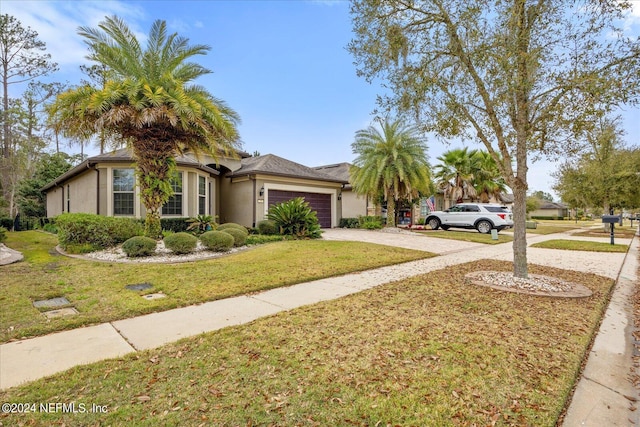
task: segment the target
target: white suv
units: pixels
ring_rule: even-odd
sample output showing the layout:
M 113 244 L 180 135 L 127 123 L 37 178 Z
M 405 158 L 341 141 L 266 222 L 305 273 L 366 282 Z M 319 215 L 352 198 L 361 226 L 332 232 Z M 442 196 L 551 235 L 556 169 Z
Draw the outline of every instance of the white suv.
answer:
M 426 218 L 426 222 L 432 229 L 436 230 L 440 228 L 447 231 L 450 227 L 474 229 L 481 233 L 490 233 L 493 228 L 499 231 L 504 229 L 513 227 L 513 220 L 512 213 L 504 206 L 493 204 L 469 203 L 460 203 L 444 211 L 435 211 L 430 213 Z

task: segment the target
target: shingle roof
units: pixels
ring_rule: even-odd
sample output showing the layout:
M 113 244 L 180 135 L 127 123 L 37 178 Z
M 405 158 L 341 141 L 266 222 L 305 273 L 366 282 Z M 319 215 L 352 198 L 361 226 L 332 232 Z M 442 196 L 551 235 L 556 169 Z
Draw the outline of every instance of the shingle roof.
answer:
M 44 186 L 40 191 L 45 191 L 56 186 L 94 166 L 95 164 L 109 162 L 113 163 L 120 162 L 133 162 L 133 157 L 129 149 L 125 148 L 101 154 L 88 158 L 78 165 L 58 177 L 54 180 Z M 182 166 L 192 167 L 214 175 L 219 175 L 218 171 L 207 166 L 201 164 L 197 161 L 184 155 L 180 155 L 175 158 L 177 165 Z
M 314 167 L 313 169 L 317 170 L 324 173 L 347 182 L 350 182 L 350 170 L 351 164 L 346 162 L 335 164 Z M 345 189 L 351 189 L 351 185 L 349 184 L 345 186 Z
M 551 202 L 543 200 L 542 200 L 539 205 L 539 209 L 555 209 L 553 210 L 562 209 L 566 209 L 569 207 L 566 205 L 561 203 Z
M 269 154 L 260 156 L 241 159 L 241 168 L 228 175 L 234 177 L 256 174 L 260 174 L 298 178 L 302 178 L 332 182 L 347 183 L 348 181 L 297 163 L 272 154 Z

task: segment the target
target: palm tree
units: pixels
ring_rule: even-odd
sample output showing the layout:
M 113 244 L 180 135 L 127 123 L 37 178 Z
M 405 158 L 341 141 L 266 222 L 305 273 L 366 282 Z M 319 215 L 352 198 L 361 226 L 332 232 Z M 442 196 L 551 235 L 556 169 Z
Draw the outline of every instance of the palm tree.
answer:
M 100 134 L 104 131 L 119 138 L 132 149 L 142 201 L 146 209 L 145 231 L 148 236 L 156 238 L 161 237 L 160 210 L 172 193 L 170 181 L 175 171 L 175 156 L 184 152 L 206 153 L 216 157 L 221 153 L 234 154 L 239 145 L 237 126 L 239 119 L 238 114 L 202 87 L 191 83 L 194 79 L 210 72 L 198 64 L 188 61 L 192 56 L 205 54 L 210 48 L 205 45 L 188 45 L 188 39 L 175 34 L 167 34 L 166 21 L 157 20 L 152 25 L 145 50 L 122 20 L 115 16 L 108 18 L 96 28 L 80 27 L 79 32 L 90 49 L 89 59 L 104 65 L 109 71 L 107 81 L 99 88 L 86 84 L 61 94 L 50 110 L 57 127 L 70 136 L 83 137 Z
M 505 181 L 502 177 L 495 160 L 488 151 L 479 150 L 474 153 L 473 160 L 475 172 L 473 182 L 479 201 L 483 203 L 489 203 L 492 197 L 497 200 L 502 193 L 506 192 L 507 188 Z
M 444 191 L 444 195 L 453 201 L 460 202 L 465 199 L 471 199 L 473 202 L 477 197 L 477 193 L 473 185 L 476 171 L 474 156 L 477 150 L 470 150 L 466 147 L 461 149 L 453 149 L 446 152 L 441 156 L 437 158 L 441 163 L 435 166 L 435 177 L 438 187 Z
M 426 153 L 427 149 L 424 137 L 419 135 L 416 127 L 404 125 L 399 120 L 391 121 L 380 122 L 381 129 L 370 126 L 366 129 L 357 131 L 352 148 L 353 153 L 358 155 L 350 171 L 352 186 L 357 194 L 371 196 L 372 198 L 381 197 L 387 201 L 387 226 L 395 227 L 395 207 L 398 201 L 412 199 L 418 197 L 420 193 L 429 193 L 432 186 Z

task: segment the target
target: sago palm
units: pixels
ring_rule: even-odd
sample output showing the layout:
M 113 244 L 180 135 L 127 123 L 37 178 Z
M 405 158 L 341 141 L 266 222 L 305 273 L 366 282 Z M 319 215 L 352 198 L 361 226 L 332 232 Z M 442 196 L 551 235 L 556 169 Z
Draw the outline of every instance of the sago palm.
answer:
M 399 200 L 410 200 L 431 191 L 431 182 L 428 163 L 426 155 L 427 148 L 425 138 L 419 134 L 418 130 L 414 127 L 402 124 L 400 120 L 380 122 L 380 129 L 370 125 L 367 129 L 357 131 L 352 148 L 353 153 L 357 155 L 350 172 L 352 185 L 356 193 L 373 197 L 382 196 L 387 202 L 387 226 L 395 227 L 395 206 Z
M 142 47 L 127 25 L 118 17 L 109 17 L 96 28 L 80 27 L 79 32 L 90 49 L 89 59 L 104 65 L 109 71 L 107 80 L 101 88 L 86 85 L 72 89 L 60 95 L 50 110 L 54 123 L 67 136 L 85 137 L 105 132 L 115 136 L 132 148 L 142 200 L 146 210 L 146 235 L 156 238 L 161 237 L 160 209 L 172 194 L 170 181 L 175 171 L 175 156 L 185 151 L 210 154 L 215 157 L 221 152 L 233 154 L 238 147 L 239 136 L 237 131 L 238 115 L 222 101 L 212 96 L 206 89 L 190 82 L 210 71 L 188 60 L 197 55 L 204 55 L 210 48 L 205 45 L 189 45 L 187 38 L 167 33 L 166 21 L 156 20 L 150 30 L 146 47 Z

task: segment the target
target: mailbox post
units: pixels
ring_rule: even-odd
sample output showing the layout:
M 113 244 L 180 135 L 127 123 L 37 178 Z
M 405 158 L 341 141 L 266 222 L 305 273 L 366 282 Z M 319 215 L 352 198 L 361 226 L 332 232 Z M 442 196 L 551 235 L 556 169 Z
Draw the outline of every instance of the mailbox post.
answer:
M 603 215 L 602 218 L 602 223 L 605 224 L 611 224 L 610 235 L 610 244 L 614 246 L 614 232 L 615 224 L 617 223 L 621 224 L 622 222 L 622 216 L 610 215 Z

